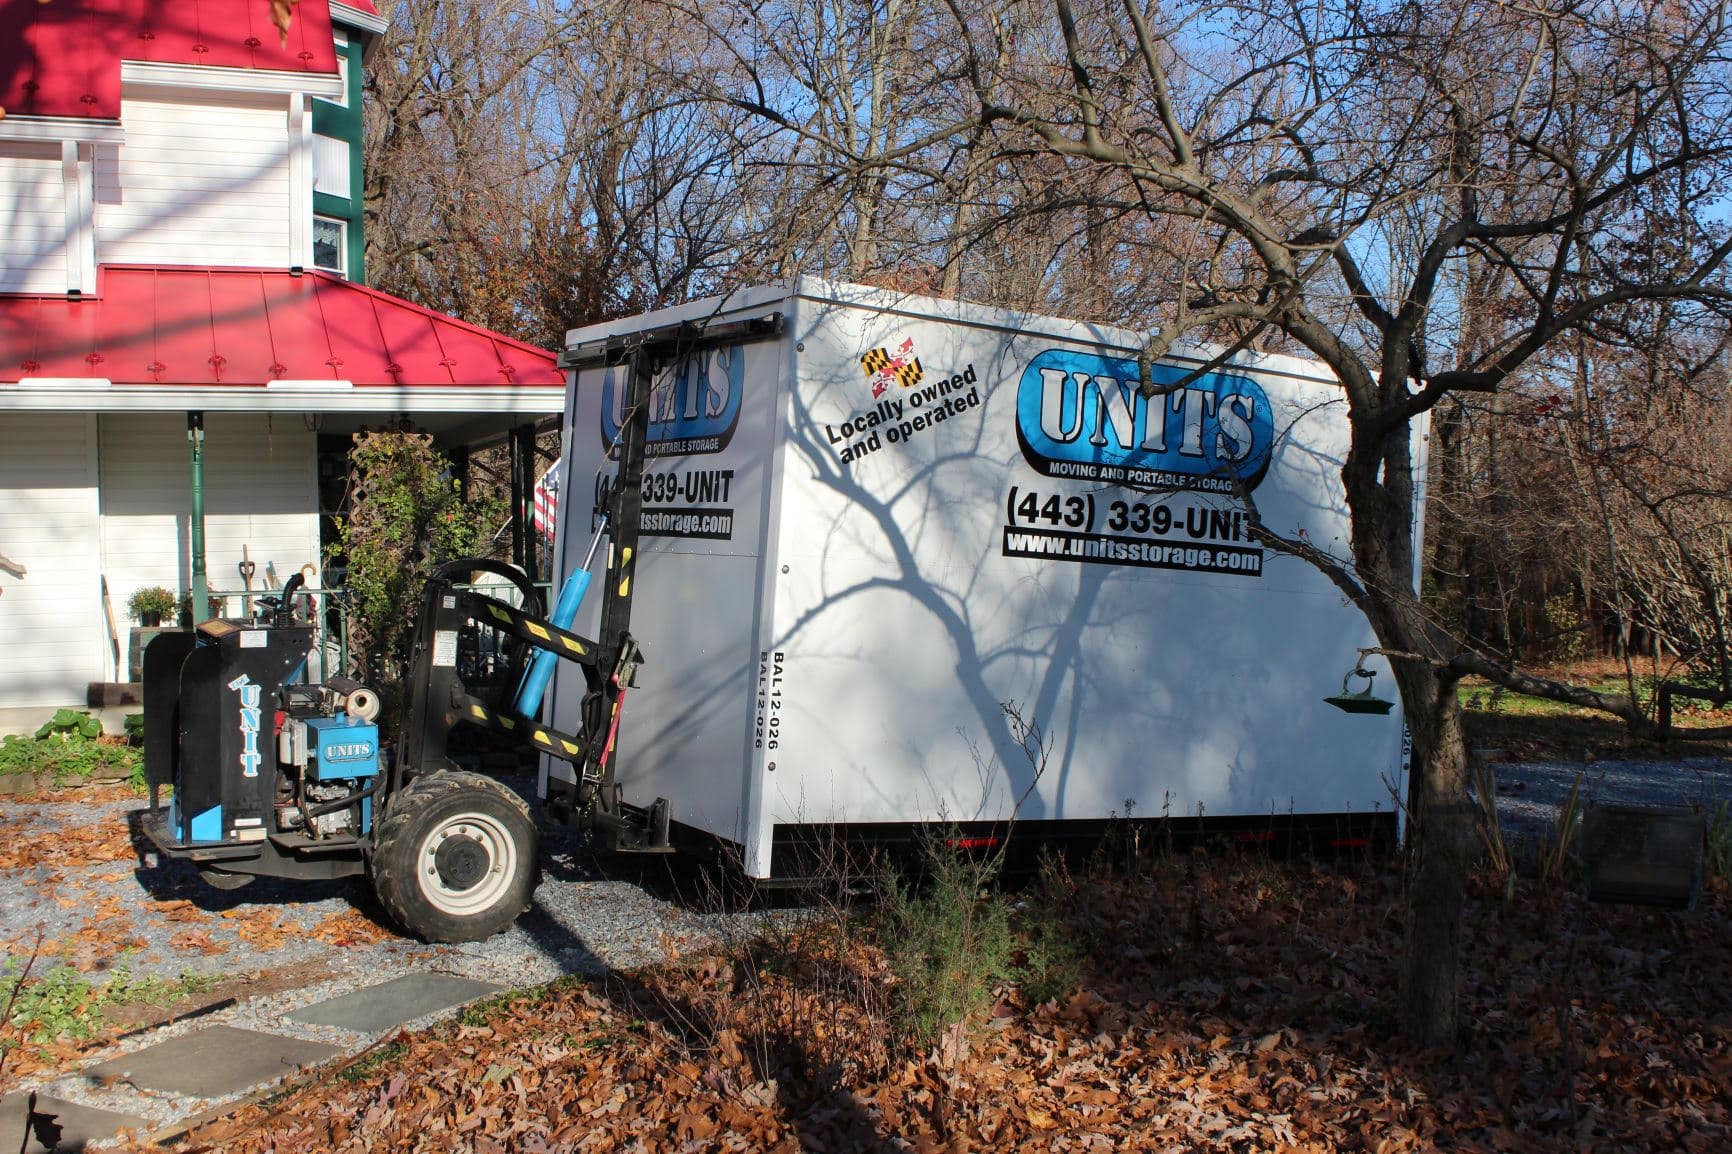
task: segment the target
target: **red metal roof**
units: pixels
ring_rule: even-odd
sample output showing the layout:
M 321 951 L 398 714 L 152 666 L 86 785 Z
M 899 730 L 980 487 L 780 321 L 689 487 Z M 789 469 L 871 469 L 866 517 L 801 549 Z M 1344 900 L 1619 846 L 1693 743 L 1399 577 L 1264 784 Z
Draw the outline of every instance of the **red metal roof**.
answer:
M 377 291 L 313 270 L 298 276 L 279 270 L 172 268 L 109 265 L 99 268 L 99 296 L 81 300 L 58 296 L 0 296 L 0 383 L 28 377 L 105 378 L 118 385 L 261 385 L 276 380 L 347 380 L 358 386 L 564 386 L 554 354 Z
M 0 106 L 7 114 L 112 119 L 120 116 L 120 64 L 121 60 L 329 75 L 338 72 L 328 0 L 298 0 L 286 42 L 271 21 L 267 0 L 6 0 L 0 3 Z

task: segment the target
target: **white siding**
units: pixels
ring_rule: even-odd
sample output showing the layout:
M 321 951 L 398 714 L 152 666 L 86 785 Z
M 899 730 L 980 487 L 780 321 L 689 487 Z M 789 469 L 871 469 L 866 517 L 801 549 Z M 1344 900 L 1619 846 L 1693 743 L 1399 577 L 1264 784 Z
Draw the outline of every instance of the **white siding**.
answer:
M 61 152 L 58 143 L 17 143 L 0 144 L 0 292 L 63 292 L 67 289 L 65 190 L 61 167 Z
M 122 119 L 127 142 L 99 151 L 96 181 L 97 254 L 101 262 L 122 263 L 284 267 L 290 266 L 290 167 L 287 98 L 190 93 L 163 94 L 140 88 L 122 97 Z
M 206 420 L 204 471 L 207 579 L 212 590 L 241 590 L 238 568 L 244 546 L 257 567 L 254 588 L 263 588 L 267 563 L 274 564 L 279 580 L 285 580 L 305 563 L 319 564 L 316 501 L 316 439 L 296 415 L 208 414 Z M 102 560 L 119 614 L 134 590 L 154 584 L 181 591 L 190 588 L 190 504 L 188 450 L 184 416 L 101 417 Z M 236 615 L 243 610 L 237 599 L 228 609 Z
M 88 682 L 109 678 L 107 639 L 100 602 L 95 418 L 86 414 L 8 414 L 0 422 L 0 552 L 27 570 L 21 579 L 0 568 L 0 708 L 83 706 Z

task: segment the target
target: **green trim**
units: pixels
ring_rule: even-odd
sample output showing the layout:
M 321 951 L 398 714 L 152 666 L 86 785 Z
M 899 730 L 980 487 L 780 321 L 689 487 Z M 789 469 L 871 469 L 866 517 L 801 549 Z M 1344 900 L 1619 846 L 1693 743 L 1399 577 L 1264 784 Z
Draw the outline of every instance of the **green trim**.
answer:
M 194 625 L 210 618 L 205 548 L 204 457 L 204 413 L 189 411 L 186 415 L 189 451 L 190 525 L 190 581 Z
M 350 43 L 337 47 L 347 61 L 348 105 L 344 106 L 319 98 L 312 100 L 313 129 L 316 133 L 348 141 L 350 153 L 350 185 L 348 198 L 314 192 L 314 214 L 345 220 L 347 224 L 347 279 L 358 284 L 365 284 L 363 218 L 364 161 L 362 147 L 363 62 L 361 41 L 351 34 Z

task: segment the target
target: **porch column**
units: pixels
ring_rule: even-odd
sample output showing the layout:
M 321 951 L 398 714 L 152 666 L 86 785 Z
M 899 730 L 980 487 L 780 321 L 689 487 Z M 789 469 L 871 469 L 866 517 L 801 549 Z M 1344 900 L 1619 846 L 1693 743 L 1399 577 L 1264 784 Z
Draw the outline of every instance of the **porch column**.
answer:
M 188 412 L 187 420 L 190 484 L 190 554 L 192 621 L 195 625 L 209 617 L 209 603 L 205 553 L 203 476 L 202 452 L 204 435 L 202 412 Z
M 533 509 L 536 478 L 536 426 L 532 423 L 518 426 L 513 432 L 517 474 L 516 488 L 522 496 L 517 508 L 517 537 L 520 544 L 520 564 L 531 582 L 538 581 L 538 535 L 534 525 Z

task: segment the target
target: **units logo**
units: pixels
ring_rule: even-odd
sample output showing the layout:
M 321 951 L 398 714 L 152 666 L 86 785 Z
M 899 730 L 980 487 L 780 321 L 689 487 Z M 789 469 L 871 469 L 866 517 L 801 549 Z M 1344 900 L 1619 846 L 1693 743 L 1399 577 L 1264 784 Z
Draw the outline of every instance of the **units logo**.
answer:
M 1017 433 L 1024 457 L 1045 475 L 1229 493 L 1258 486 L 1269 466 L 1274 438 L 1273 414 L 1264 391 L 1248 377 L 1212 372 L 1169 394 L 1143 396 L 1137 362 L 1063 349 L 1049 349 L 1032 358 L 1020 376 L 1017 399 Z M 1157 384 L 1175 384 L 1187 374 L 1183 368 L 1156 364 L 1151 371 Z
M 645 454 L 651 457 L 717 453 L 725 450 L 733 435 L 741 412 L 746 354 L 742 346 L 724 346 L 681 360 L 662 374 L 653 386 L 649 400 L 649 431 Z M 629 366 L 607 368 L 602 381 L 600 426 L 604 446 L 615 445 L 625 418 L 624 407 L 630 371 Z
M 861 357 L 862 368 L 871 381 L 872 395 L 876 401 L 894 384 L 904 388 L 914 387 L 923 379 L 923 371 L 919 359 L 914 353 L 913 340 L 909 338 L 903 340 L 893 356 L 886 348 L 873 349 Z

